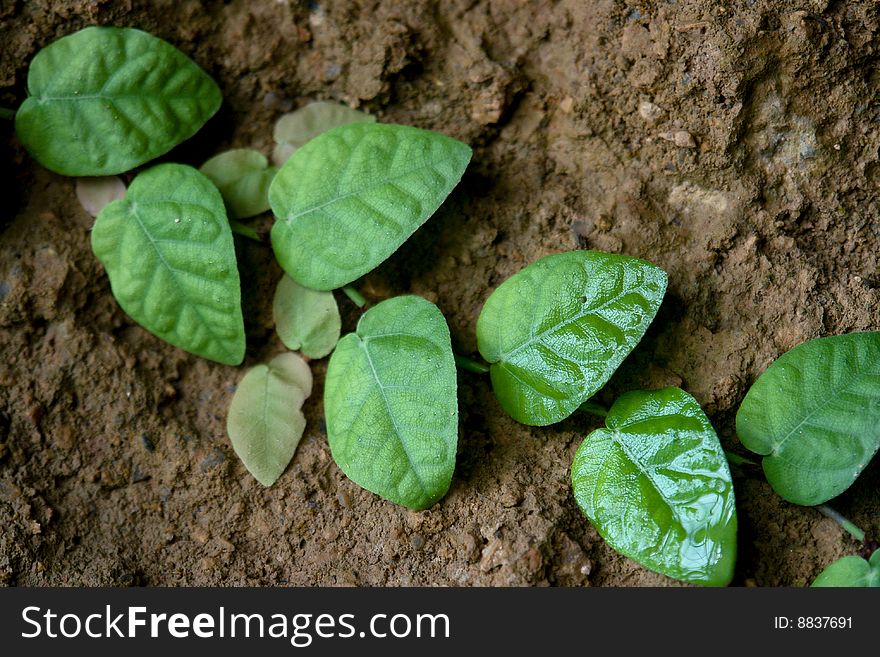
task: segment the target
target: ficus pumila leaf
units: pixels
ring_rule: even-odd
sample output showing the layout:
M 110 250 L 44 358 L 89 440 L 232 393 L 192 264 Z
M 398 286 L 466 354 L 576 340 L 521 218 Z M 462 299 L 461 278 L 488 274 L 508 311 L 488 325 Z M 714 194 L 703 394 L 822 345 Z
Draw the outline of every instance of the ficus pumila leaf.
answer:
M 288 275 L 302 285 L 316 290 L 330 290 L 344 286 L 373 269 L 386 259 L 433 214 L 459 181 L 471 157 L 471 149 L 465 144 L 441 134 L 406 126 L 368 123 L 353 123 L 323 133 L 298 149 L 277 174 L 270 187 L 269 200 L 277 220 L 272 228 L 271 239 L 277 260 Z
M 61 38 L 41 50 L 32 60 L 28 74 L 28 96 L 15 115 L 16 132 L 27 150 L 44 166 L 60 174 L 72 176 L 104 176 L 122 173 L 162 155 L 195 133 L 221 106 L 221 93 L 216 83 L 188 57 L 165 41 L 137 29 L 93 26 Z
M 624 394 L 613 404 L 606 419 L 606 427 L 591 432 L 577 450 L 572 466 L 572 483 L 575 499 L 580 509 L 613 548 L 650 569 L 684 581 L 706 585 L 723 586 L 730 582 L 735 564 L 737 519 L 732 481 L 723 449 L 707 417 L 692 396 L 677 387 L 651 391 L 637 391 Z
M 667 275 L 662 269 L 646 261 L 626 256 L 592 251 L 573 251 L 544 257 L 504 281 L 488 298 L 477 321 L 478 350 L 491 365 L 490 374 L 494 391 L 502 406 L 514 419 L 525 424 L 542 426 L 562 421 L 600 389 L 640 340 L 658 311 L 666 289 Z
M 250 149 L 232 149 L 212 157 L 200 167 L 200 171 L 210 179 L 218 188 L 224 200 L 229 219 L 243 219 L 261 214 L 269 209 L 268 188 L 278 168 L 270 165 L 263 153 Z
M 107 271 L 113 293 L 119 304 L 129 316 L 155 335 L 191 353 L 226 364 L 237 365 L 242 361 L 245 349 L 245 335 L 240 299 L 240 285 L 231 230 L 220 194 L 210 180 L 192 167 L 171 163 L 154 166 L 135 177 L 124 198 L 108 204 L 97 217 L 91 237 L 93 251 Z
M 235 451 L 250 473 L 264 486 L 271 486 L 284 471 L 293 456 L 305 429 L 306 420 L 300 408 L 312 392 L 312 375 L 307 363 L 294 353 L 282 353 L 266 364 L 260 364 L 249 370 L 237 387 L 227 415 L 227 431 Z
M 377 121 L 375 117 L 338 103 L 323 101 L 316 101 L 280 117 L 275 125 L 273 134 L 276 145 L 273 155 L 273 162 L 279 166 L 283 165 L 296 150 L 318 135 L 333 128 L 352 123 Z
M 875 550 L 868 561 L 860 556 L 846 556 L 832 563 L 823 570 L 812 583 L 812 587 L 880 587 L 880 550 Z
M 318 291 L 303 287 L 284 274 L 277 285 L 273 301 L 273 314 L 278 335 L 284 344 L 291 350 L 301 350 L 303 354 L 311 358 L 322 358 L 331 352 L 339 340 L 341 328 L 341 320 L 338 306 L 332 292 Z
M 367 311 L 360 319 L 356 332 L 344 336 L 337 345 L 328 365 L 324 397 L 328 439 L 334 460 L 348 477 L 364 488 L 393 502 L 415 509 L 428 508 L 443 496 L 449 488 L 455 464 L 458 432 L 457 380 L 449 332 L 443 316 L 434 304 L 414 295 L 387 299 Z
M 837 496 L 850 486 L 880 447 L 880 332 L 864 332 L 814 339 L 793 348 L 775 360 L 750 388 L 737 412 L 736 427 L 740 440 L 749 450 L 764 456 L 763 469 L 771 486 L 786 500 L 800 505 L 817 505 Z

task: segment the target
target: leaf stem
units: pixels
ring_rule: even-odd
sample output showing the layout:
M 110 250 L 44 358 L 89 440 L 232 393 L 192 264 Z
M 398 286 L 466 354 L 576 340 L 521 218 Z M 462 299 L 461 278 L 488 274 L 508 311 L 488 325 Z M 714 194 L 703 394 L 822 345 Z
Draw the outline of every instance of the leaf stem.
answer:
M 608 413 L 608 409 L 594 401 L 588 400 L 579 406 L 578 410 L 601 417 L 607 417 Z
M 357 289 L 350 285 L 346 285 L 340 289 L 358 308 L 363 308 L 368 304 L 367 300 Z
M 725 455 L 729 463 L 733 465 L 744 465 L 759 466 L 759 464 L 751 460 L 733 452 L 726 450 L 724 450 Z
M 470 358 L 456 353 L 453 353 L 454 357 L 455 363 L 460 369 L 479 374 L 485 374 L 489 372 L 490 368 L 488 364 Z
M 832 519 L 859 542 L 865 543 L 865 534 L 862 530 L 836 510 L 825 504 L 815 506 L 818 511 L 827 517 Z
M 263 243 L 264 241 L 259 232 L 252 228 L 235 221 L 230 221 L 231 231 L 247 238 L 258 242 Z
M 0 119 L 8 120 L 12 120 L 15 115 L 15 110 L 3 107 L 0 107 Z

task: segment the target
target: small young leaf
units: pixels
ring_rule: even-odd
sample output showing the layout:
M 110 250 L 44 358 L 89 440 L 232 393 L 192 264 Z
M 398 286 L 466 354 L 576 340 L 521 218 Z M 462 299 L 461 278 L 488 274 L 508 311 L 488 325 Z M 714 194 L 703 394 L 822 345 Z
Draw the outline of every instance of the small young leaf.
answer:
M 270 204 L 277 218 L 271 233 L 272 244 L 279 263 L 292 278 L 304 286 L 320 290 L 329 290 L 341 287 L 370 271 L 390 256 L 420 226 L 431 216 L 459 181 L 471 157 L 471 150 L 467 145 L 441 134 L 399 125 L 354 123 L 325 132 L 300 148 L 278 172 L 269 189 Z
M 812 584 L 813 587 L 880 587 L 880 550 L 875 550 L 871 556 L 870 561 L 858 556 L 846 556 L 832 563 L 822 571 Z
M 221 106 L 221 93 L 216 83 L 188 57 L 166 42 L 135 28 L 88 27 L 60 39 L 40 51 L 33 59 L 28 74 L 28 89 L 31 96 L 24 101 L 15 117 L 16 132 L 27 150 L 44 166 L 58 173 L 73 176 L 101 176 L 122 173 L 159 156 L 194 134 Z
M 393 502 L 415 509 L 428 508 L 443 496 L 449 488 L 456 458 L 458 409 L 456 374 L 449 333 L 445 320 L 437 307 L 420 297 L 404 296 L 386 300 L 367 311 L 360 319 L 356 332 L 347 335 L 340 340 L 330 360 L 326 377 L 324 400 L 328 439 L 334 460 L 348 477 L 361 486 Z
M 273 313 L 277 332 L 283 343 L 291 350 L 301 350 L 303 354 L 311 358 L 322 358 L 331 352 L 339 340 L 341 327 L 341 320 L 337 304 L 332 292 L 312 290 L 301 286 L 285 274 L 278 283 L 273 302 Z
M 623 395 L 612 405 L 606 420 L 606 426 L 591 433 L 577 450 L 572 467 L 572 484 L 577 504 L 607 542 L 619 552 L 660 573 L 689 582 L 722 587 L 731 581 L 735 561 L 737 524 L 732 480 L 724 453 L 710 422 L 692 396 L 676 387 L 661 390 L 631 392 Z
M 113 201 L 102 210 L 95 223 L 91 237 L 93 251 L 106 269 L 114 296 L 127 314 L 155 335 L 191 353 L 234 366 L 242 361 L 245 349 L 245 336 L 240 300 L 240 285 L 232 236 L 220 194 L 212 183 L 194 168 L 177 164 L 161 164 L 144 171 L 135 178 L 123 200 Z
M 126 191 L 126 187 L 123 181 L 115 175 L 105 177 L 94 177 L 78 178 L 76 182 L 76 195 L 82 206 L 91 217 L 96 217 L 104 207 L 112 201 L 124 198 Z
M 278 169 L 273 166 L 269 166 L 266 157 L 260 152 L 249 149 L 234 149 L 212 157 L 200 167 L 200 171 L 205 175 L 217 186 L 223 197 L 229 217 L 233 219 L 242 219 L 258 215 L 269 209 L 268 188 Z
M 273 162 L 279 166 L 283 165 L 295 151 L 307 142 L 322 133 L 336 127 L 353 123 L 366 122 L 371 123 L 376 121 L 375 117 L 337 103 L 317 101 L 295 111 L 284 115 L 277 121 L 274 130 L 274 139 L 277 145 L 273 155 Z
M 310 396 L 312 388 L 312 375 L 308 366 L 297 354 L 283 353 L 272 359 L 267 365 L 261 364 L 251 369 L 240 382 L 231 402 L 227 418 L 227 430 L 236 453 L 251 474 L 264 486 L 271 486 L 284 471 L 294 454 L 305 428 L 306 420 L 301 410 L 304 401 Z
M 778 358 L 757 380 L 746 395 L 736 417 L 737 432 L 743 444 L 752 451 L 765 456 L 763 466 L 767 479 L 776 492 L 788 501 L 803 505 L 817 505 L 837 496 L 849 487 L 880 447 L 880 332 L 848 334 L 811 340 L 795 347 Z
M 490 375 L 495 393 L 503 408 L 518 422 L 539 426 L 548 425 L 565 419 L 601 388 L 642 337 L 659 309 L 667 284 L 667 274 L 655 265 L 635 258 L 593 251 L 574 251 L 545 257 L 530 265 L 501 284 L 487 300 L 477 322 L 478 349 L 491 365 Z

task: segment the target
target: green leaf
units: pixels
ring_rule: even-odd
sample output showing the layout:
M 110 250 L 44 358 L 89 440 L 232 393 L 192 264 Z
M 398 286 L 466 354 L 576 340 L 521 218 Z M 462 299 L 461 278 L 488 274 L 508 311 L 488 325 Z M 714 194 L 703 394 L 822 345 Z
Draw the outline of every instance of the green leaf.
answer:
M 273 302 L 273 313 L 277 332 L 283 343 L 291 350 L 301 350 L 303 354 L 311 358 L 322 358 L 331 352 L 339 340 L 341 327 L 341 320 L 337 304 L 332 292 L 312 290 L 301 286 L 285 274 L 278 283 Z
M 813 587 L 880 587 L 880 550 L 875 550 L 869 561 L 859 556 L 846 556 L 832 563 L 822 571 L 812 584 Z
M 347 476 L 362 487 L 391 501 L 415 509 L 428 508 L 445 494 L 450 485 L 455 463 L 457 443 L 457 383 L 449 332 L 444 318 L 436 306 L 420 297 L 404 296 L 384 301 L 366 312 L 359 321 L 356 333 L 348 334 L 340 340 L 330 360 L 326 378 L 324 400 L 328 438 L 333 458 Z
M 200 171 L 210 179 L 218 188 L 224 200 L 228 214 L 231 219 L 242 219 L 258 215 L 269 210 L 268 188 L 277 171 L 277 167 L 270 167 L 266 158 L 262 153 L 249 149 L 234 149 L 212 157 L 200 167 Z
M 271 486 L 284 471 L 292 458 L 306 426 L 306 420 L 301 410 L 304 401 L 310 396 L 312 388 L 312 374 L 307 364 L 297 354 L 283 353 L 272 359 L 267 365 L 261 364 L 249 370 L 238 386 L 231 403 L 227 417 L 227 428 L 234 450 L 251 474 L 264 486 Z
M 162 164 L 144 171 L 134 179 L 124 199 L 106 205 L 97 218 L 92 233 L 92 249 L 107 271 L 114 296 L 127 314 L 155 335 L 191 353 L 233 366 L 244 360 L 245 336 L 240 301 L 240 285 L 231 230 L 225 214 L 222 198 L 214 185 L 193 167 L 176 164 Z
M 58 173 L 73 176 L 100 176 L 118 174 L 158 157 L 197 132 L 220 107 L 221 93 L 215 82 L 189 58 L 168 43 L 135 28 L 89 27 L 58 40 L 40 51 L 33 59 L 28 74 L 29 98 L 25 100 L 15 117 L 16 132 L 27 150 L 44 166 Z
M 606 419 L 606 426 L 591 433 L 578 448 L 572 466 L 572 484 L 577 504 L 607 542 L 619 552 L 660 573 L 689 582 L 722 587 L 730 582 L 735 562 L 737 521 L 732 481 L 723 450 L 708 419 L 692 396 L 676 387 L 661 390 L 630 392 L 620 397 L 612 406 Z
M 503 408 L 517 421 L 529 425 L 544 426 L 563 420 L 600 389 L 643 336 L 658 310 L 666 289 L 667 277 L 664 271 L 651 263 L 630 257 L 592 251 L 574 251 L 545 257 L 530 265 L 501 284 L 487 300 L 477 322 L 478 347 L 484 358 L 492 364 L 490 374 L 495 393 Z
M 743 444 L 753 452 L 764 455 L 763 467 L 769 483 L 785 500 L 802 505 L 817 505 L 837 496 L 850 486 L 880 447 L 880 332 L 848 334 L 811 340 L 795 347 L 781 356 L 758 378 L 745 397 L 736 417 L 737 432 Z
M 375 117 L 337 103 L 317 101 L 295 111 L 284 115 L 276 122 L 274 130 L 274 139 L 277 144 L 273 156 L 273 161 L 280 166 L 299 148 L 307 142 L 322 133 L 339 126 L 361 122 L 376 122 Z
M 390 256 L 420 226 L 431 216 L 459 181 L 470 159 L 471 149 L 465 144 L 440 134 L 405 126 L 363 123 L 354 123 L 325 132 L 300 148 L 279 171 L 269 190 L 270 205 L 278 220 L 273 226 L 271 237 L 276 256 L 283 269 L 300 284 L 317 290 L 328 290 L 341 287 L 370 271 Z

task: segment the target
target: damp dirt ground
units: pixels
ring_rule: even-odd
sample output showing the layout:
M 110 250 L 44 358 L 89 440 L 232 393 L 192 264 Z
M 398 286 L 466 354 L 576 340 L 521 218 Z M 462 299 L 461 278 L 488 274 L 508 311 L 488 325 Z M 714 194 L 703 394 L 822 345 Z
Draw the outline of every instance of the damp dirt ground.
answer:
M 202 132 L 164 158 L 196 165 L 228 146 L 271 150 L 272 124 L 281 114 L 315 99 L 338 100 L 391 121 L 442 131 L 474 146 L 474 157 L 463 181 L 443 207 L 399 252 L 358 284 L 371 301 L 411 292 L 436 302 L 448 319 L 455 349 L 474 354 L 476 317 L 487 296 L 505 278 L 544 254 L 589 247 L 651 259 L 669 272 L 669 293 L 649 333 L 599 396 L 604 403 L 636 387 L 683 386 L 704 406 L 727 450 L 746 454 L 734 431 L 734 414 L 750 384 L 776 356 L 808 338 L 880 327 L 880 119 L 880 4 L 822 0 L 477 2 L 237 1 L 0 1 L 0 105 L 13 108 L 25 98 L 27 64 L 40 47 L 89 24 L 136 26 L 172 42 L 214 76 L 223 90 L 224 107 Z M 145 333 L 118 308 L 88 242 L 92 221 L 76 201 L 73 182 L 32 162 L 5 121 L 0 124 L 3 201 L 0 211 L 0 585 L 480 585 L 677 586 L 611 550 L 578 512 L 569 488 L 569 467 L 577 445 L 599 422 L 584 414 L 540 430 L 516 424 L 500 409 L 485 378 L 461 372 L 459 459 L 449 495 L 429 511 L 412 512 L 379 499 L 347 480 L 331 460 L 322 419 L 322 381 L 327 361 L 315 361 L 316 390 L 305 406 L 309 426 L 289 469 L 271 489 L 260 486 L 237 460 L 225 432 L 225 412 L 244 369 L 284 349 L 271 328 L 271 296 L 280 271 L 260 244 L 238 244 L 249 343 L 244 367 L 225 367 L 190 356 Z M 755 469 L 734 468 L 740 545 L 734 585 L 797 586 L 807 584 L 831 561 L 858 548 L 831 520 L 778 498 Z M 833 505 L 874 536 L 880 535 L 880 458 Z M 345 329 L 357 322 L 356 307 L 340 296 Z

